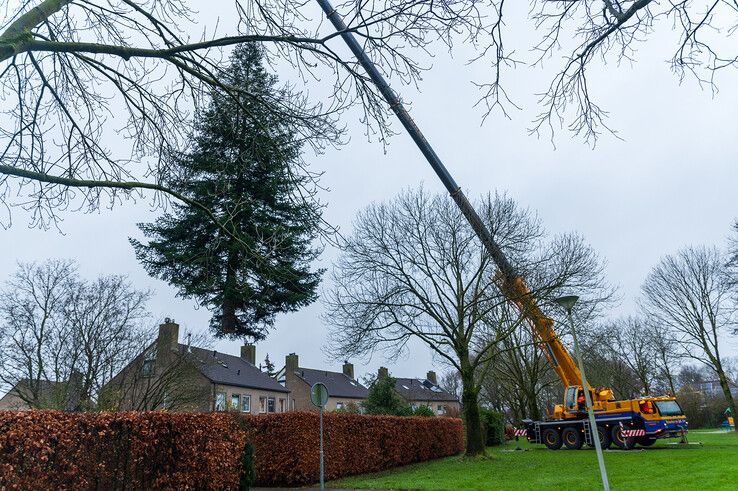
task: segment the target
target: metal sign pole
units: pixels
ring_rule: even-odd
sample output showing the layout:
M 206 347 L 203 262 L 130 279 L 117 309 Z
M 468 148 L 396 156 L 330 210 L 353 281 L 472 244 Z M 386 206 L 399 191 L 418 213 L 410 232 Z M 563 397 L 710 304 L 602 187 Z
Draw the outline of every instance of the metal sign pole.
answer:
M 320 457 L 320 490 L 324 491 L 324 461 L 323 438 L 323 417 L 324 407 L 320 405 L 320 449 L 319 453 Z
M 325 487 L 324 482 L 324 446 L 323 423 L 324 408 L 328 400 L 329 396 L 327 388 L 323 383 L 316 383 L 311 386 L 310 397 L 312 403 L 319 408 L 320 413 L 319 418 L 319 436 L 320 440 L 319 451 L 319 467 L 320 491 L 324 491 Z

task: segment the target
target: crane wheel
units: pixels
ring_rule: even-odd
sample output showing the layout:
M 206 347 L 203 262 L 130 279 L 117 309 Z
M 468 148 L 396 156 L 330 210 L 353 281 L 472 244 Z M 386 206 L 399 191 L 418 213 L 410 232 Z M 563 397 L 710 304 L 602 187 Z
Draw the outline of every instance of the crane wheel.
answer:
M 612 440 L 609 429 L 603 426 L 598 426 L 598 435 L 601 449 L 605 450 L 610 448 L 612 444 Z M 592 443 L 587 445 L 594 448 L 596 446 Z
M 558 450 L 562 445 L 562 440 L 561 436 L 557 430 L 552 428 L 544 430 L 542 436 L 543 442 L 546 446 L 548 448 L 552 450 Z
M 619 425 L 613 425 L 611 432 L 611 436 L 612 442 L 619 448 L 625 450 L 629 450 L 634 447 L 636 442 L 636 438 L 632 437 L 624 438 L 621 432 L 621 429 Z
M 583 433 L 577 429 L 572 427 L 568 427 L 563 430 L 562 435 L 562 439 L 564 444 L 568 449 L 573 450 L 578 450 L 582 448 L 583 442 Z

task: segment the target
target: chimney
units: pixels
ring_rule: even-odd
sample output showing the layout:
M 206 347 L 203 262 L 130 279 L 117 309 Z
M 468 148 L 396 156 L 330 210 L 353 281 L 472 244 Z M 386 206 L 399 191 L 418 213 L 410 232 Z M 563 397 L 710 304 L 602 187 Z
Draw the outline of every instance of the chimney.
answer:
M 354 379 L 354 368 L 353 364 L 352 364 L 347 361 L 343 364 L 343 371 L 344 375 L 345 375 L 351 379 Z
M 428 370 L 426 379 L 432 383 L 432 384 L 437 385 L 438 385 L 437 378 L 435 371 L 429 371 Z
M 256 348 L 254 344 L 246 344 L 240 347 L 240 355 L 242 359 L 255 366 L 256 354 Z
M 378 370 L 378 379 L 387 378 L 389 375 L 388 369 L 385 367 L 380 367 Z
M 164 321 L 164 323 L 159 326 L 159 331 L 157 341 L 157 351 L 164 352 L 168 349 L 176 348 L 178 342 L 179 326 L 174 320 L 167 317 Z
M 299 360 L 298 355 L 291 353 L 285 357 L 285 366 L 286 372 L 293 372 L 297 370 L 299 366 Z

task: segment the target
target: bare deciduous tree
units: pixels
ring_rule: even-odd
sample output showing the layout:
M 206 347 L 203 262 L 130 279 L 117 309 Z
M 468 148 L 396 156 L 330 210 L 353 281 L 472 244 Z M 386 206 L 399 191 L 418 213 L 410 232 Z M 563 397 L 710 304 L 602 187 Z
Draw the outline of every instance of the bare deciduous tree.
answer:
M 654 343 L 654 333 L 650 331 L 644 321 L 637 317 L 631 316 L 614 322 L 613 331 L 615 343 L 613 347 L 616 352 L 620 354 L 621 358 L 637 377 L 641 387 L 643 395 L 651 395 L 656 369 L 657 354 Z
M 650 337 L 653 351 L 655 368 L 656 372 L 655 389 L 662 393 L 667 392 L 673 395 L 677 392 L 676 371 L 681 361 L 684 357 L 684 351 L 678 342 L 677 338 L 671 330 L 657 322 L 650 322 L 646 316 L 646 327 L 651 333 Z
M 305 96 L 288 89 L 259 103 L 288 119 L 298 133 L 318 150 L 339 141 L 341 130 L 336 118 L 345 109 L 358 103 L 364 110 L 364 122 L 383 139 L 386 135 L 389 110 L 368 78 L 330 42 L 339 35 L 334 32 L 324 33 L 314 5 L 299 1 L 236 0 L 232 25 L 224 25 L 229 34 L 218 35 L 218 25 L 201 25 L 189 0 L 22 0 L 3 6 L 4 17 L 0 18 L 0 79 L 3 125 L 0 131 L 1 189 L 5 204 L 21 204 L 34 209 L 34 224 L 44 227 L 55 220 L 57 210 L 71 204 L 93 210 L 106 203 L 111 205 L 135 191 L 154 190 L 198 206 L 169 185 L 181 178 L 171 162 L 185 149 L 192 126 L 192 115 L 209 89 L 232 94 L 234 102 L 264 95 L 245 93 L 221 80 L 227 48 L 243 43 L 264 43 L 271 58 L 293 69 L 294 81 L 318 80 L 333 86 L 333 96 L 324 103 L 311 103 Z M 375 3 L 348 3 L 343 6 L 350 30 L 363 38 L 366 50 L 382 63 L 383 70 L 409 82 L 417 80 L 421 66 L 406 46 L 422 49 L 437 40 L 449 42 L 452 35 L 474 36 L 482 27 L 481 18 L 472 0 L 456 0 L 439 4 L 403 0 Z M 11 201 L 14 194 L 8 175 L 19 179 L 21 200 Z M 107 138 L 130 143 L 113 149 L 105 145 Z M 192 41 L 192 32 L 202 29 L 202 38 Z
M 20 385 L 17 396 L 31 407 L 64 407 L 67 395 L 65 390 L 50 395 L 47 389 L 50 381 L 68 381 L 72 374 L 65 355 L 61 355 L 72 343 L 70 330 L 63 320 L 69 285 L 77 281 L 75 265 L 70 261 L 52 260 L 42 265 L 30 264 L 19 264 L 17 271 L 5 284 L 0 297 L 0 310 L 2 317 L 0 332 L 0 380 L 7 389 Z
M 6 387 L 20 384 L 26 389 L 20 397 L 31 407 L 53 406 L 62 409 L 85 409 L 93 406 L 99 389 L 136 355 L 142 343 L 150 334 L 143 324 L 150 317 L 145 307 L 151 293 L 134 289 L 124 276 L 102 276 L 90 282 L 79 279 L 75 265 L 72 261 L 50 260 L 41 264 L 20 264 L 17 272 L 4 286 L 0 300 L 0 313 L 2 320 L 0 331 L 0 346 L 3 362 L 0 368 L 0 379 Z M 49 382 L 64 383 L 65 391 L 52 402 L 44 400 L 43 389 Z
M 400 354 L 412 339 L 422 341 L 442 360 L 459 373 L 462 383 L 462 404 L 466 423 L 467 455 L 483 452 L 478 407 L 480 383 L 497 355 L 499 341 L 505 338 L 523 322 L 523 318 L 500 292 L 496 283 L 496 268 L 455 205 L 444 196 L 431 196 L 422 190 L 403 192 L 390 203 L 370 206 L 358 216 L 352 236 L 342 243 L 343 253 L 334 270 L 335 287 L 329 294 L 327 319 L 332 325 L 332 351 L 343 356 L 362 356 L 381 350 L 392 357 Z M 495 238 L 515 258 L 518 271 L 527 271 L 526 278 L 537 297 L 543 301 L 570 288 L 577 288 L 583 298 L 582 309 L 590 309 L 601 299 L 590 293 L 601 293 L 600 261 L 579 238 L 568 236 L 547 240 L 538 219 L 529 211 L 519 209 L 511 199 L 503 196 L 487 196 L 481 203 L 482 214 Z
M 538 346 L 536 339 L 528 325 L 523 325 L 512 331 L 510 336 L 500 341 L 491 369 L 483 380 L 484 398 L 500 411 L 507 412 L 513 421 L 519 421 L 526 418 L 541 419 L 544 403 L 542 395 L 555 385 L 557 396 L 561 397 L 560 383 L 543 352 Z
M 169 184 L 178 179 L 171 157 L 182 151 L 204 88 L 233 91 L 220 80 L 224 50 L 239 43 L 260 42 L 268 46 L 272 60 L 292 69 L 293 81 L 319 80 L 333 87 L 333 95 L 318 104 L 295 92 L 266 101 L 268 107 L 293 119 L 305 139 L 320 149 L 340 140 L 341 127 L 337 119 L 345 108 L 360 105 L 368 134 L 378 134 L 383 141 L 389 133 L 388 109 L 378 91 L 343 47 L 338 34 L 319 21 L 319 11 L 311 1 L 236 0 L 232 26 L 199 24 L 193 0 L 16 0 L 6 3 L 0 23 L 0 98 L 3 102 L 0 150 L 1 194 L 6 205 L 24 205 L 34 210 L 34 225 L 47 226 L 55 221 L 57 211 L 71 204 L 84 209 L 96 209 L 102 204 L 113 204 L 133 192 L 147 190 L 168 194 L 198 207 Z M 717 71 L 737 65 L 733 44 L 722 44 L 714 29 L 734 29 L 738 7 L 729 1 L 658 3 L 651 0 L 614 0 L 536 1 L 520 20 L 507 19 L 510 2 L 494 0 L 485 6 L 471 0 L 420 2 L 412 0 L 384 0 L 377 2 L 342 2 L 336 5 L 348 27 L 386 74 L 409 85 L 417 82 L 424 67 L 417 53 L 434 53 L 438 47 L 449 48 L 458 40 L 475 50 L 474 60 L 491 65 L 491 76 L 477 82 L 488 111 L 512 105 L 503 84 L 506 69 L 522 64 L 537 65 L 559 52 L 565 53 L 562 67 L 556 71 L 542 98 L 543 111 L 533 124 L 534 132 L 566 121 L 572 131 L 593 139 L 604 126 L 604 110 L 593 100 L 587 73 L 599 59 L 633 59 L 637 44 L 652 35 L 657 24 L 675 29 L 680 35 L 670 63 L 680 77 L 693 72 L 699 81 L 712 84 Z M 529 46 L 509 46 L 506 29 L 523 29 L 531 22 L 542 35 Z M 114 150 L 105 143 L 110 137 L 130 143 Z M 531 60 L 519 59 L 515 53 L 533 52 Z
M 733 331 L 737 323 L 734 292 L 726 270 L 726 258 L 714 247 L 688 247 L 673 255 L 667 255 L 651 271 L 642 287 L 645 309 L 655 322 L 659 322 L 673 332 L 684 347 L 688 356 L 707 366 L 718 379 L 728 405 L 735 415 L 735 402 L 730 389 L 730 382 L 724 366 L 725 359 L 721 351 L 724 341 L 724 335 Z
M 440 382 L 440 387 L 450 394 L 455 396 L 460 399 L 462 394 L 461 387 L 461 379 L 459 373 L 453 370 L 447 370 L 442 376 Z
M 132 410 L 136 411 L 157 410 L 179 411 L 183 410 L 196 411 L 209 409 L 202 402 L 212 400 L 211 387 L 206 383 L 202 383 L 202 375 L 196 366 L 200 363 L 193 351 L 211 345 L 211 340 L 206 334 L 189 335 L 187 346 L 160 346 L 156 341 L 148 345 L 141 345 L 137 356 L 121 371 L 116 374 L 101 390 L 99 407 L 106 410 Z

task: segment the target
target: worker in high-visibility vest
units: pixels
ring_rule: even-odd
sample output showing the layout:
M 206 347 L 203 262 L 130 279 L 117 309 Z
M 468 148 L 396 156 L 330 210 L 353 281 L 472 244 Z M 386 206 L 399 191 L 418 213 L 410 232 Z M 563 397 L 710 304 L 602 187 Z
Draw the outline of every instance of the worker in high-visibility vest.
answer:
M 585 397 L 584 392 L 580 390 L 578 393 L 577 402 L 577 407 L 579 411 L 583 411 L 586 409 L 585 406 L 585 401 L 586 401 Z

